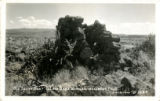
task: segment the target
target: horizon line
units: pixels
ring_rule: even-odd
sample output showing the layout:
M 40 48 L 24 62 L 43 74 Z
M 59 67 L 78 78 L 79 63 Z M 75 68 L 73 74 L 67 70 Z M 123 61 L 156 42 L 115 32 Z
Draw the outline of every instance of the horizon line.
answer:
M 155 33 L 153 32 L 151 32 L 147 34 L 140 34 L 142 33 L 136 34 L 132 34 L 120 33 L 113 33 L 111 34 L 118 35 L 155 35 Z M 16 30 L 21 29 L 48 29 L 57 30 L 54 28 L 6 28 L 6 30 L 15 30 L 18 29 Z

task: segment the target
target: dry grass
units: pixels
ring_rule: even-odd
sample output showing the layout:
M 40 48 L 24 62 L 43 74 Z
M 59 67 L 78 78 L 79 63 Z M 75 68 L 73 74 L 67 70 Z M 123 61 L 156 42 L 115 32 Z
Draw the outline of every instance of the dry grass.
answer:
M 74 70 L 62 69 L 57 72 L 53 77 L 54 78 L 46 78 L 44 83 L 47 84 L 52 85 L 52 84 L 56 85 L 68 82 L 73 82 L 78 80 L 87 79 L 88 79 L 88 71 L 85 67 L 81 66 L 76 66 Z

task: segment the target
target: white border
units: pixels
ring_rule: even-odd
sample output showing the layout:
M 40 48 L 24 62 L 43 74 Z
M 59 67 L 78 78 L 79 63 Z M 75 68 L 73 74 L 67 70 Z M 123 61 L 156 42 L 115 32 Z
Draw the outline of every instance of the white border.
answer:
M 2 83 L 1 88 L 2 92 L 0 98 L 1 100 L 1 97 L 3 101 L 24 101 L 37 100 L 41 101 L 45 100 L 49 101 L 52 100 L 60 101 L 64 100 L 69 101 L 76 101 L 74 100 L 83 101 L 89 100 L 96 101 L 98 100 L 103 101 L 117 101 L 115 100 L 122 101 L 136 101 L 134 100 L 141 101 L 160 101 L 160 76 L 159 72 L 160 72 L 158 67 L 160 66 L 160 62 L 158 62 L 159 60 L 160 54 L 158 53 L 160 48 L 158 44 L 158 39 L 160 39 L 159 34 L 160 32 L 158 28 L 160 25 L 160 20 L 159 22 L 160 14 L 160 5 L 159 0 L 6 0 L 8 1 L 3 0 L 2 3 L 3 4 L 1 8 L 1 37 L 0 41 L 1 41 L 0 53 L 1 57 L 0 56 L 1 65 L 1 67 L 0 65 L 2 71 L 1 74 Z M 5 96 L 5 58 L 5 33 L 6 25 L 5 21 L 6 15 L 6 8 L 5 10 L 6 3 L 141 3 L 148 4 L 153 3 L 151 4 L 156 4 L 156 24 L 157 28 L 156 33 L 156 66 L 155 70 L 156 76 L 156 90 L 155 88 L 156 96 L 154 97 L 133 97 L 119 97 L 115 96 L 109 97 L 110 96 L 104 97 L 62 97 L 64 96 L 58 97 L 48 97 L 50 96 L 45 97 L 41 96 L 35 97 L 27 97 Z
M 2 15 L 1 10 L 2 6 L 1 8 L 2 2 L 0 0 L 0 23 L 1 21 L 1 13 Z M 0 25 L 0 49 L 1 47 L 1 28 L 2 30 L 1 26 L 1 22 Z M 2 91 L 1 87 L 1 82 L 0 84 L 0 101 L 1 101 L 1 95 Z M 0 82 L 2 81 L 2 77 L 0 72 Z M 1 58 L 0 60 L 0 71 L 1 69 Z M 1 49 L 0 51 L 0 58 L 1 56 Z
M 7 3 L 155 3 L 159 2 L 159 0 L 6 0 Z
M 1 76 L 1 87 L 2 93 L 1 94 L 3 100 L 3 98 L 5 94 L 4 95 L 5 91 L 4 93 L 5 89 L 5 36 L 6 38 L 5 33 L 6 26 L 5 22 L 6 16 L 4 15 L 6 14 L 5 11 L 6 6 L 5 8 L 6 4 L 5 6 L 6 2 L 4 1 L 0 2 L 2 3 L 1 6 L 1 49 L 0 47 L 1 51 L 0 49 L 1 55 L 0 60 L 1 58 L 0 62 L 1 60 L 1 71 L 2 69 Z

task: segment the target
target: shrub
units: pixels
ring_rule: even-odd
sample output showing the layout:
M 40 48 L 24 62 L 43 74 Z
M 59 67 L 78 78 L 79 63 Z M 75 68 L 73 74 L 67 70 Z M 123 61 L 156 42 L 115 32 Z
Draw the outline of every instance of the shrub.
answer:
M 149 54 L 151 57 L 155 57 L 155 35 L 149 34 L 151 35 L 148 35 L 147 39 L 142 43 L 143 44 L 138 47 L 138 48 L 143 51 Z
M 58 69 L 57 68 L 55 65 L 56 60 L 55 62 L 54 42 L 49 39 L 47 40 L 46 40 L 42 46 L 38 48 L 34 51 L 29 53 L 26 60 L 24 65 L 22 66 L 20 71 L 18 72 L 23 72 L 27 70 L 31 71 L 34 75 L 35 73 L 35 77 L 38 79 L 43 79 L 43 78 L 45 75 L 52 76 L 52 72 L 53 73 L 57 72 Z
M 155 49 L 155 36 L 153 35 L 149 35 L 145 41 L 144 42 L 133 49 L 130 54 L 130 57 L 132 61 L 132 67 L 129 69 L 130 73 L 135 74 L 141 73 L 145 73 L 148 70 L 155 70 L 153 69 L 154 67 L 153 63 L 154 65 Z

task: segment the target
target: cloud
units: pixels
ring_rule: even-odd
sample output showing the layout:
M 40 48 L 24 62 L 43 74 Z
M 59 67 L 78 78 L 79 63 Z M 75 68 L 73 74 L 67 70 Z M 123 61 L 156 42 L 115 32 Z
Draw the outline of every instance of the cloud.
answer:
M 20 16 L 16 18 L 21 19 L 23 18 Z
M 97 18 L 99 22 L 106 25 L 106 29 L 110 31 L 115 34 L 142 34 L 147 35 L 145 34 L 155 33 L 155 23 L 153 22 L 128 22 L 116 23 L 112 23 L 112 22 L 107 20 L 103 18 Z M 95 20 L 96 19 L 89 19 L 84 21 L 88 24 L 93 24 Z
M 115 34 L 146 34 L 155 33 L 155 23 L 153 22 L 132 22 L 124 23 L 126 22 L 120 23 L 113 23 L 102 18 L 97 18 L 100 22 L 101 23 L 106 25 L 106 29 L 110 31 Z M 39 19 L 33 16 L 24 17 L 18 16 L 20 17 L 17 17 L 18 22 L 17 26 L 19 27 L 28 28 L 55 28 L 56 24 L 57 26 L 58 20 L 54 19 L 56 20 Z M 85 23 L 89 24 L 93 24 L 95 20 L 96 19 L 88 19 L 84 21 Z M 13 24 L 13 23 L 16 24 L 16 21 L 12 21 L 11 19 L 10 24 L 14 25 Z
M 33 16 L 30 16 L 25 18 L 21 17 L 17 17 L 18 19 L 18 21 L 23 27 L 28 28 L 54 28 L 57 23 L 56 24 L 56 20 L 51 21 L 44 19 L 38 19 Z
M 9 21 L 10 24 L 14 24 L 14 21 L 12 20 Z
M 155 33 L 155 23 L 145 22 L 143 23 L 122 23 L 115 25 L 117 24 L 110 24 L 106 25 L 107 30 L 109 30 L 113 33 L 115 33 L 120 34 L 118 33 L 125 34 L 146 34 Z

